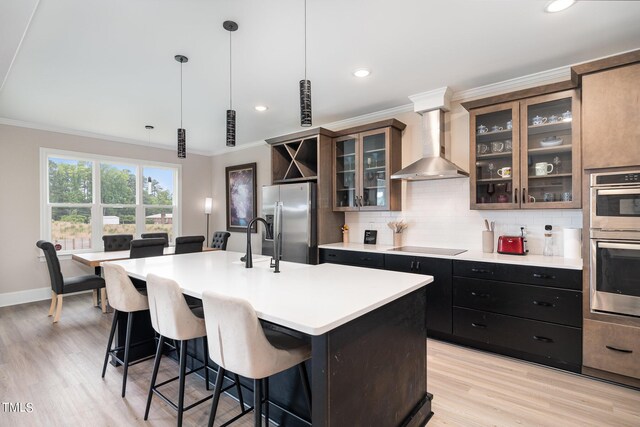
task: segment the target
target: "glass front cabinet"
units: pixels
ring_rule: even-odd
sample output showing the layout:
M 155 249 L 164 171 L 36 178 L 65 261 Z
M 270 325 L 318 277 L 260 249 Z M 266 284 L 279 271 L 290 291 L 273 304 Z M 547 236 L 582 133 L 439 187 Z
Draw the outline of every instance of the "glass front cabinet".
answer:
M 334 189 L 333 208 L 336 211 L 399 210 L 401 203 L 400 195 L 401 191 L 399 181 L 390 180 L 391 173 L 400 168 L 401 154 L 401 132 L 393 126 L 354 134 L 345 135 L 334 139 L 334 174 L 333 185 Z
M 577 91 L 573 90 L 518 101 L 475 109 L 470 112 L 471 205 L 471 209 L 513 209 L 580 208 L 580 105 Z

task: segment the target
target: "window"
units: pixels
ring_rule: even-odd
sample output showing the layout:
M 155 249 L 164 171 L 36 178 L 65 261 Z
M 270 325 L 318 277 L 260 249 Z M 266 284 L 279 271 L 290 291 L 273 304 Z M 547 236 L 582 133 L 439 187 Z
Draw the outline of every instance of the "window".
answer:
M 49 240 L 63 253 L 79 251 L 99 250 L 103 249 L 102 236 L 113 234 L 132 234 L 136 237 L 145 232 L 163 231 L 168 233 L 171 242 L 180 229 L 178 196 L 180 165 L 161 164 L 128 159 L 109 158 L 100 156 L 92 156 L 82 153 L 63 152 L 42 148 L 41 152 L 42 174 L 42 237 Z

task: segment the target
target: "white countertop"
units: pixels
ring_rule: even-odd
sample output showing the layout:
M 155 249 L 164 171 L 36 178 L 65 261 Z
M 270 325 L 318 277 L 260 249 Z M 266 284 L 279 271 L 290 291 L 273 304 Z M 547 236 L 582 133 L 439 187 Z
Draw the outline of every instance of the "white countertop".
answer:
M 253 256 L 254 269 L 246 269 L 240 259 L 242 252 L 218 251 L 159 257 L 142 258 L 113 262 L 123 266 L 130 276 L 144 280 L 147 274 L 151 273 L 176 280 L 186 295 L 201 298 L 203 290 L 210 289 L 220 293 L 248 300 L 254 308 L 259 318 L 311 335 L 321 335 L 358 317 L 424 286 L 433 281 L 433 276 L 428 276 L 330 264 L 310 265 L 285 262 L 280 263 L 281 273 L 275 274 L 269 267 L 270 258 L 258 255 Z
M 320 245 L 319 248 L 344 250 L 412 256 L 420 256 L 430 258 L 440 258 L 460 260 L 522 265 L 547 267 L 578 270 L 582 270 L 582 259 L 573 259 L 554 256 L 548 256 L 527 254 L 523 256 L 517 255 L 506 255 L 495 253 L 484 253 L 480 251 L 467 251 L 455 256 L 419 253 L 399 251 L 390 251 L 395 247 L 390 245 L 372 245 L 357 243 L 341 243 L 337 243 Z

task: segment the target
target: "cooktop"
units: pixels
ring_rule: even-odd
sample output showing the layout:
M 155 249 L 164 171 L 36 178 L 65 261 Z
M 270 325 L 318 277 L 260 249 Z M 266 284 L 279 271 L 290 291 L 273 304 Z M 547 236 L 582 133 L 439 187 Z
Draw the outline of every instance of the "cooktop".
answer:
M 459 249 L 437 248 L 428 247 L 410 246 L 404 246 L 390 249 L 388 250 L 390 251 L 409 252 L 429 254 L 438 255 L 445 255 L 454 256 L 466 252 L 466 250 Z

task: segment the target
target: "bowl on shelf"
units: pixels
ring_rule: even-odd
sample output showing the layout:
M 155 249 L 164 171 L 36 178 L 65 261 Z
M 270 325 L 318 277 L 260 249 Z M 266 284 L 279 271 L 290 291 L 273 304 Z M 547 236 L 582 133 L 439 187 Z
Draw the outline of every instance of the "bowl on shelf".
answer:
M 551 137 L 548 137 L 541 140 L 540 143 L 542 147 L 550 147 L 557 146 L 562 144 L 563 140 L 562 138 L 558 138 L 555 136 Z

